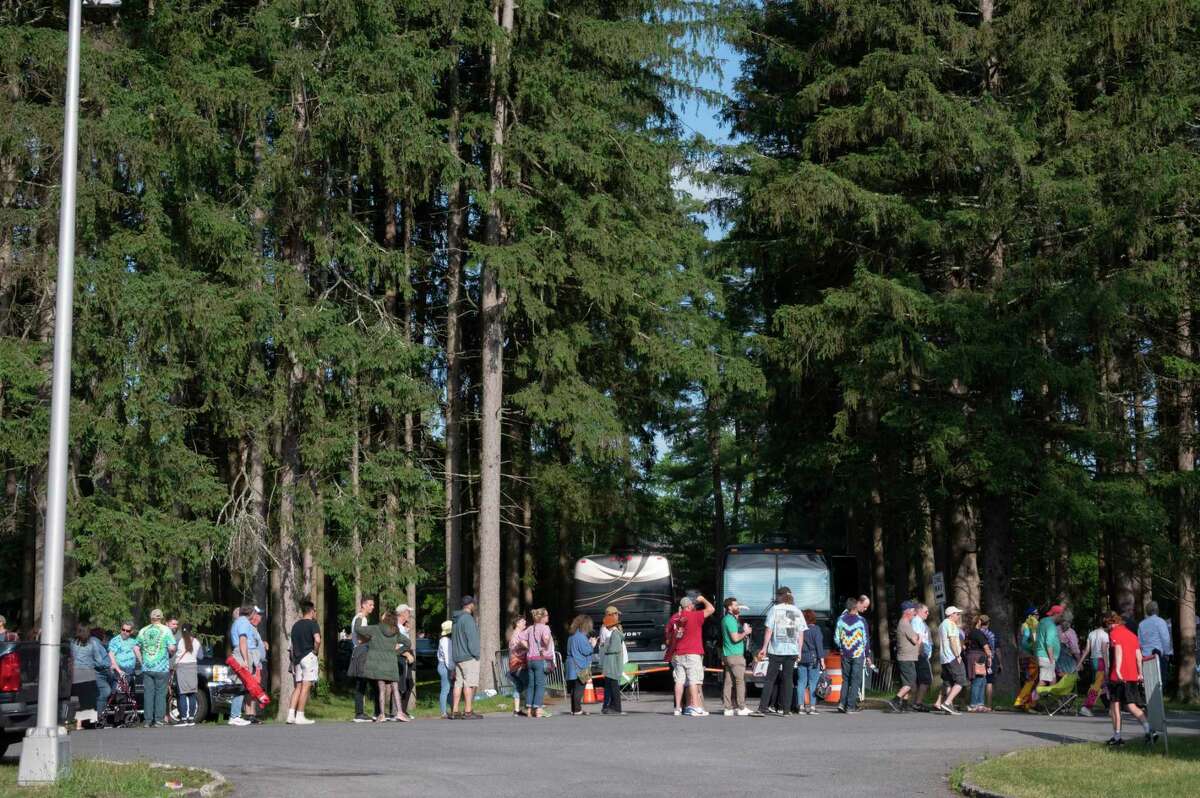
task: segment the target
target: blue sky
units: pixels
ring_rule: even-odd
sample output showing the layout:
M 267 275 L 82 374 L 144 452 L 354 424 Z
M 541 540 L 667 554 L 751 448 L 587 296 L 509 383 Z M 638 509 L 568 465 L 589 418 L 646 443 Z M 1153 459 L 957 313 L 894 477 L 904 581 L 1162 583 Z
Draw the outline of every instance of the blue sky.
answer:
M 677 106 L 683 122 L 689 130 L 699 133 L 714 141 L 724 143 L 729 141 L 729 130 L 717 117 L 720 109 L 696 100 L 690 100 Z M 722 40 L 718 42 L 707 41 L 700 44 L 701 51 L 707 55 L 714 55 L 721 64 L 721 75 L 705 74 L 699 82 L 702 87 L 728 94 L 739 71 L 740 59 L 730 45 Z

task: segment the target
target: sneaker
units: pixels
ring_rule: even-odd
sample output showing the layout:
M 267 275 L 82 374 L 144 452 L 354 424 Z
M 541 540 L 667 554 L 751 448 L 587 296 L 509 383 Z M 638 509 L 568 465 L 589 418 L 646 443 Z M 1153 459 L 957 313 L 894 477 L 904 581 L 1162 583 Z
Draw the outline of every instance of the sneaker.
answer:
M 767 714 L 779 717 L 784 717 L 785 713 L 777 709 L 772 707 L 767 710 Z
M 1090 709 L 1084 706 L 1079 708 L 1078 713 L 1079 716 L 1088 717 L 1093 717 L 1093 714 Z
M 811 715 L 817 715 L 818 711 L 815 706 L 810 706 L 805 709 L 806 714 Z
M 758 710 L 754 710 L 747 713 L 749 717 L 761 718 L 766 716 L 764 713 Z
M 246 719 L 249 724 L 254 725 L 259 725 L 263 722 L 257 715 L 253 716 L 250 716 Z
M 845 714 L 847 713 L 847 709 L 844 705 L 839 705 L 837 708 L 837 712 L 841 714 Z
M 1106 741 L 1105 745 L 1109 747 L 1119 747 L 1124 745 L 1124 740 L 1115 736 Z
M 682 710 L 682 713 L 676 710 L 676 714 L 681 714 L 684 716 L 689 716 L 689 717 L 694 715 L 694 708 L 690 706 Z
M 723 715 L 726 716 L 733 716 L 736 714 L 734 709 L 726 709 L 724 710 L 723 711 Z
M 920 713 L 929 713 L 930 711 L 929 707 L 923 703 L 921 704 L 916 704 L 912 705 L 913 711 Z
M 676 707 L 673 711 L 673 715 L 675 716 L 679 716 L 683 714 L 680 708 Z
M 1145 733 L 1144 738 L 1145 743 L 1150 744 L 1156 744 L 1160 740 L 1161 736 L 1159 732 L 1155 731 L 1152 731 Z
M 708 711 L 701 707 L 691 707 L 693 716 L 698 716 L 702 717 L 711 715 Z
M 358 714 L 353 718 L 353 722 L 358 723 L 368 723 L 373 722 L 371 717 L 364 714 Z
M 294 723 L 296 725 L 311 725 L 317 722 L 302 715 L 299 715 L 295 718 Z
M 941 710 L 947 714 L 954 716 L 958 716 L 962 713 L 949 704 L 946 704 L 941 707 Z
M 465 719 L 483 719 L 484 717 L 482 714 L 472 711 L 462 716 Z M 545 716 L 546 717 L 550 716 L 547 713 Z
M 251 725 L 249 721 L 244 718 L 239 717 L 229 719 L 228 725 L 237 726 L 247 726 Z
M 890 711 L 894 713 L 898 713 L 902 711 L 896 701 L 892 699 L 886 699 L 884 702 Z
M 735 711 L 738 716 L 749 716 L 753 713 L 751 710 L 745 707 L 743 707 Z

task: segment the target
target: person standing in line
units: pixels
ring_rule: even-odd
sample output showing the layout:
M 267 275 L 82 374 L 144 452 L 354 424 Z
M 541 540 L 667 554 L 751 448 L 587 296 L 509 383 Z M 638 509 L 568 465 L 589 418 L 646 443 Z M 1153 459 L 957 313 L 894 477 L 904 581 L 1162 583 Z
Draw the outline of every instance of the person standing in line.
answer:
M 1079 710 L 1079 716 L 1092 717 L 1092 709 L 1104 688 L 1109 658 L 1109 636 L 1102 618 L 1098 626 L 1089 633 L 1086 642 L 1084 649 L 1079 658 L 1079 662 L 1089 658 L 1094 676 L 1083 704 Z
M 704 676 L 703 665 L 703 624 L 715 611 L 715 607 L 701 594 L 694 599 L 685 595 L 680 601 L 680 610 L 669 620 L 667 637 L 675 689 L 676 706 L 673 714 L 697 717 L 710 715 L 704 708 L 702 688 Z M 702 609 L 695 609 L 696 604 L 702 605 Z
M 858 702 L 864 676 L 865 666 L 868 659 L 869 641 L 867 637 L 867 625 L 865 620 L 859 613 L 859 609 L 862 604 L 862 599 L 851 598 L 846 601 L 846 610 L 838 619 L 835 630 L 834 642 L 840 648 L 843 676 L 843 686 L 838 708 L 838 712 L 843 714 L 859 712 Z
M 166 622 L 166 626 L 170 629 L 177 646 L 181 637 L 180 621 L 176 618 L 171 618 Z
M 1050 608 L 1046 615 L 1038 624 L 1036 651 L 1039 673 L 1039 686 L 1048 686 L 1057 681 L 1056 665 L 1061 648 L 1061 643 L 1059 629 L 1063 612 L 1063 606 L 1056 604 Z
M 798 710 L 807 715 L 819 714 L 816 708 L 818 700 L 816 691 L 824 666 L 825 648 L 822 628 L 817 625 L 815 613 L 810 609 L 806 609 L 802 612 L 806 625 L 801 646 L 801 652 L 797 668 L 799 675 L 797 687 L 798 695 L 792 702 L 803 701 L 803 706 Z
M 911 708 L 918 712 L 929 712 L 928 708 L 924 702 L 924 697 L 932 685 L 932 669 L 931 665 L 932 649 L 932 636 L 928 625 L 929 609 L 927 605 L 917 602 L 912 620 L 912 627 L 920 638 L 920 645 L 916 667 L 916 686 L 912 699 Z
M 452 652 L 455 664 L 455 679 L 453 694 L 451 719 L 482 719 L 482 715 L 473 711 L 473 702 L 475 691 L 479 686 L 480 654 L 479 631 L 474 615 L 476 604 L 473 596 L 465 595 L 461 601 L 461 609 L 454 614 L 452 633 Z M 459 712 L 460 701 L 466 701 L 463 713 Z
M 585 686 L 592 682 L 591 669 L 592 656 L 596 640 L 590 636 L 594 628 L 591 618 L 585 615 L 576 615 L 570 626 L 566 649 L 565 664 L 567 684 L 571 700 L 571 715 L 576 716 L 588 714 L 583 709 L 582 702 Z
M 980 614 L 974 619 L 971 632 L 967 636 L 967 654 L 965 660 L 967 676 L 970 682 L 969 712 L 991 712 L 990 707 L 985 704 L 987 677 L 993 657 L 993 653 L 984 630 L 990 623 L 990 618 L 985 614 Z
M 723 714 L 727 716 L 751 714 L 745 703 L 746 687 L 745 679 L 746 663 L 746 639 L 751 632 L 749 624 L 739 624 L 740 605 L 735 597 L 729 597 L 724 600 L 725 615 L 721 623 L 722 636 L 723 685 L 722 690 Z
M 1173 652 L 1173 644 L 1169 625 L 1159 614 L 1159 607 L 1157 601 L 1149 601 L 1145 608 L 1145 616 L 1137 628 L 1137 635 L 1143 659 L 1157 655 L 1160 661 L 1162 678 L 1166 681 Z
M 532 718 L 549 717 L 544 711 L 543 705 L 548 671 L 555 662 L 553 638 L 549 626 L 549 612 L 544 608 L 537 608 L 531 611 L 532 624 L 525 631 L 523 637 L 526 644 L 529 676 L 529 682 L 526 692 L 526 704 L 528 716 Z
M 253 605 L 243 605 L 236 616 L 231 629 L 231 640 L 235 659 L 261 683 L 263 675 L 262 664 L 264 652 L 261 637 L 256 627 L 262 617 L 261 609 Z M 229 725 L 244 726 L 261 723 L 257 716 L 257 702 L 242 692 L 231 700 L 229 719 Z
M 1158 732 L 1152 730 L 1144 710 L 1146 702 L 1142 668 L 1142 652 L 1137 636 L 1126 627 L 1117 613 L 1111 611 L 1105 620 L 1110 640 L 1109 650 L 1112 660 L 1109 673 L 1110 716 L 1113 728 L 1113 736 L 1107 742 L 1108 746 L 1117 747 L 1124 744 L 1122 737 L 1122 707 L 1126 708 L 1142 725 L 1145 742 L 1156 743 L 1160 736 Z
M 764 640 L 758 656 L 768 658 L 768 668 L 758 708 L 751 717 L 764 717 L 768 714 L 783 716 L 790 710 L 792 699 L 794 666 L 800 655 L 800 647 L 806 624 L 800 610 L 794 605 L 791 590 L 784 585 L 777 589 L 774 605 L 769 609 L 765 621 Z M 779 710 L 771 707 L 779 690 Z
M 76 637 L 72 642 L 72 651 L 77 675 L 81 672 L 92 671 L 96 692 L 94 706 L 97 716 L 96 721 L 100 721 L 113 687 L 112 665 L 109 653 L 99 638 L 83 624 L 78 624 Z
M 359 664 L 354 674 L 349 673 L 355 680 L 355 722 L 372 722 L 374 717 L 382 715 L 378 693 L 373 683 L 365 677 L 365 667 L 367 654 L 365 650 L 357 658 Z M 350 637 L 352 648 L 352 664 L 356 659 L 355 655 L 362 646 L 369 645 L 369 636 L 360 634 L 360 630 L 370 625 L 370 617 L 375 611 L 375 601 L 371 598 L 363 598 L 360 602 L 358 612 L 353 616 L 350 626 Z M 369 692 L 372 698 L 374 714 L 368 717 L 365 712 L 365 697 Z
M 411 629 L 412 621 L 412 607 L 403 603 L 396 608 L 396 622 L 399 635 L 399 646 L 396 650 L 399 679 L 397 683 L 399 694 L 399 711 L 394 713 L 394 717 L 401 722 L 409 722 L 413 718 L 408 713 L 412 691 L 415 686 L 415 667 L 414 635 Z
M 142 653 L 143 697 L 143 715 L 145 728 L 162 726 L 166 715 L 167 690 L 172 656 L 175 651 L 174 637 L 169 628 L 163 624 L 163 612 L 158 608 L 151 610 L 149 624 L 139 631 L 137 641 Z
M 1030 605 L 1020 629 L 1019 646 L 1019 665 L 1025 675 L 1025 680 L 1021 690 L 1014 702 L 1014 706 L 1030 711 L 1033 706 L 1040 671 L 1037 655 L 1037 637 L 1039 625 L 1038 609 Z
M 944 620 L 939 627 L 939 651 L 943 684 L 941 693 L 934 705 L 935 710 L 943 711 L 950 715 L 960 715 L 953 705 L 954 700 L 967 683 L 965 670 L 962 660 L 962 641 L 959 625 L 961 618 L 961 610 L 953 605 L 946 609 Z
M 199 639 L 194 636 L 192 625 L 185 623 L 180 626 L 180 637 L 177 643 L 174 659 L 174 668 L 176 676 L 179 722 L 175 725 L 185 727 L 194 726 L 198 705 L 198 661 L 202 654 L 202 645 Z
M 440 681 L 439 698 L 439 704 L 442 719 L 449 719 L 449 699 L 451 687 L 451 677 L 454 667 L 451 650 L 451 635 L 453 624 L 450 620 L 446 620 L 441 623 L 441 631 L 436 653 L 437 669 Z
M 901 604 L 901 618 L 897 627 L 897 658 L 901 681 L 901 685 L 893 701 L 888 702 L 890 707 L 895 711 L 905 712 L 909 710 L 909 704 L 917 686 L 917 663 L 921 647 L 921 638 L 913 623 L 916 613 L 916 602 L 906 601 Z
M 509 656 L 508 663 L 508 675 L 513 688 L 514 716 L 525 717 L 527 713 L 520 708 L 528 685 L 529 677 L 526 644 L 524 638 L 524 633 L 527 627 L 527 620 L 522 616 L 518 616 L 511 624 L 507 635 Z
M 982 625 L 981 630 L 987 640 L 991 655 L 990 661 L 987 668 L 984 704 L 990 712 L 993 705 L 993 697 L 995 677 L 1003 668 L 997 637 L 990 627 L 990 617 L 983 615 L 987 622 Z
M 1073 612 L 1069 609 L 1065 609 L 1060 619 L 1059 626 L 1060 650 L 1056 662 L 1056 671 L 1061 674 L 1072 673 L 1076 672 L 1081 658 L 1081 652 L 1078 635 L 1073 626 Z
M 319 679 L 319 652 L 321 641 L 320 627 L 315 618 L 315 605 L 310 601 L 305 600 L 300 607 L 302 617 L 294 623 L 290 632 L 292 661 L 295 684 L 291 697 L 287 720 L 287 724 L 308 725 L 316 722 L 306 717 L 305 710 L 311 691 Z
M 360 628 L 358 632 L 369 640 L 365 671 L 366 677 L 375 683 L 379 698 L 380 712 L 375 718 L 375 722 L 388 722 L 400 719 L 397 715 L 400 699 L 398 684 L 399 676 L 397 653 L 399 646 L 399 631 L 395 621 L 395 614 L 389 611 L 383 611 L 379 624 Z M 390 706 L 391 714 L 387 713 Z
M 620 688 L 626 657 L 623 629 L 620 623 L 620 610 L 615 606 L 607 606 L 603 626 L 611 632 L 600 650 L 606 705 L 602 710 L 602 714 L 611 715 L 626 715 L 622 708 Z

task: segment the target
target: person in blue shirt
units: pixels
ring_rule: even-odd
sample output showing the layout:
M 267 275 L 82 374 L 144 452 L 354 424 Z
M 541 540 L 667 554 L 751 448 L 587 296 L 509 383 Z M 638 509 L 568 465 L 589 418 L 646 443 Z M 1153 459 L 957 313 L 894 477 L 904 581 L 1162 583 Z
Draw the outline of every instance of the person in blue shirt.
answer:
M 927 622 L 930 612 L 928 606 L 923 603 L 917 603 L 912 621 L 913 630 L 921 637 L 921 648 L 918 654 L 916 680 L 916 686 L 912 696 L 912 708 L 919 712 L 928 712 L 928 708 L 924 702 L 925 695 L 932 684 L 932 676 L 931 659 L 933 647 L 930 630 Z
M 575 617 L 570 626 L 566 653 L 565 672 L 571 697 L 571 714 L 575 716 L 589 714 L 583 711 L 582 704 L 583 695 L 586 685 L 592 680 L 590 669 L 596 639 L 590 636 L 594 628 L 593 622 L 590 617 L 581 614 Z
M 239 609 L 230 630 L 231 654 L 261 682 L 262 678 L 262 664 L 265 658 L 265 647 L 257 628 L 262 619 L 262 612 L 256 605 L 245 605 Z M 229 721 L 229 725 L 244 726 L 259 723 L 256 713 L 256 703 L 252 700 L 247 702 L 244 692 L 231 700 Z
M 111 665 L 109 655 L 105 647 L 84 624 L 78 624 L 76 637 L 71 641 L 72 653 L 76 679 L 85 678 L 90 674 L 94 680 L 96 691 L 95 708 L 98 716 L 102 713 L 112 688 L 110 683 Z
M 110 639 L 108 646 L 108 652 L 113 674 L 119 674 L 131 679 L 140 663 L 141 657 L 140 647 L 133 636 L 134 630 L 133 621 L 125 621 L 121 625 L 119 634 Z
M 1141 651 L 1144 658 L 1151 657 L 1157 653 L 1160 658 L 1161 672 L 1164 679 L 1167 674 L 1169 661 L 1173 653 L 1173 647 L 1170 628 L 1166 621 L 1159 616 L 1159 607 L 1156 601 L 1149 601 L 1145 607 L 1146 616 L 1138 626 L 1137 635 Z

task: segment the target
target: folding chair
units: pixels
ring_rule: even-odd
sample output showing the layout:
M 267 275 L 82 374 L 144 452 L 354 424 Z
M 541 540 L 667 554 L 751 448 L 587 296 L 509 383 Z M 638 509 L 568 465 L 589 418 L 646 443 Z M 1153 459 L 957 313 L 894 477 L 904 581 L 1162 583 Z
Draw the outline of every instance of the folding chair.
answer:
M 619 684 L 620 690 L 623 697 L 631 695 L 635 701 L 640 701 L 640 694 L 639 681 L 640 675 L 638 663 L 625 663 Z
M 1078 680 L 1078 673 L 1066 673 L 1055 683 L 1049 686 L 1038 688 L 1035 708 L 1051 717 L 1066 711 L 1079 699 L 1076 691 Z

